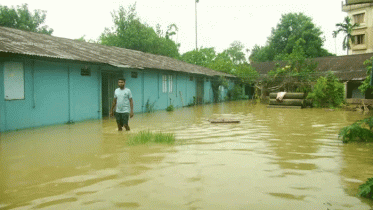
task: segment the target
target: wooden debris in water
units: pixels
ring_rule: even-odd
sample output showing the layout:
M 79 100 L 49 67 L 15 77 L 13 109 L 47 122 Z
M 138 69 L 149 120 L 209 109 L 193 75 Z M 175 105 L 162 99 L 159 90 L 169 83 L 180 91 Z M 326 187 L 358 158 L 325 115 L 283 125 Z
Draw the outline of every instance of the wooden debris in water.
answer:
M 214 123 L 240 123 L 240 122 L 239 120 L 227 119 L 217 119 L 211 120 L 210 118 L 209 122 Z

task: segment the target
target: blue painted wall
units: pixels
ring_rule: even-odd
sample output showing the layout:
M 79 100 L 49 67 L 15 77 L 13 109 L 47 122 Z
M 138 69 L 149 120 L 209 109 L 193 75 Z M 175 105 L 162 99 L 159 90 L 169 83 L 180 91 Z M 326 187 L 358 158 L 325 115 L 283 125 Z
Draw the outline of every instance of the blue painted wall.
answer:
M 12 130 L 33 127 L 77 121 L 89 119 L 97 119 L 101 117 L 100 111 L 100 72 L 97 66 L 91 69 L 91 76 L 80 76 L 82 65 L 67 63 L 40 61 L 8 59 L 9 60 L 2 59 L 0 62 L 1 72 L 0 80 L 2 89 L 0 95 L 1 131 Z M 25 99 L 4 101 L 4 63 L 9 61 L 22 62 L 24 70 Z
M 5 117 L 5 111 L 4 88 L 4 66 L 2 61 L 0 59 L 0 132 L 4 130 L 5 130 L 5 124 L 6 126 Z
M 146 112 L 146 104 L 149 99 L 149 104 L 154 104 L 154 110 L 164 110 L 171 104 L 176 108 L 187 106 L 195 102 L 197 78 L 203 78 L 203 83 L 204 93 L 203 98 L 205 103 L 209 103 L 213 101 L 213 96 L 210 78 L 179 72 L 150 69 L 135 69 L 108 67 L 102 68 L 97 65 L 88 65 L 91 71 L 91 76 L 81 76 L 81 68 L 86 67 L 86 65 L 69 62 L 56 62 L 40 60 L 19 59 L 9 58 L 2 58 L 0 61 L 0 132 L 25 128 L 80 121 L 90 119 L 100 119 L 102 116 L 102 88 L 101 90 L 102 77 L 101 73 L 107 71 L 123 72 L 123 76 L 126 80 L 126 87 L 130 89 L 132 93 L 134 102 L 134 112 Z M 25 100 L 4 101 L 4 63 L 9 61 L 22 62 L 23 64 L 25 77 Z M 163 92 L 163 75 L 167 75 L 167 91 Z M 169 91 L 169 75 L 172 75 L 172 92 Z M 137 72 L 137 78 L 133 78 L 131 72 Z M 222 97 L 226 96 L 226 91 L 222 93 Z
M 126 87 L 130 89 L 133 95 L 134 107 L 134 112 L 146 112 L 146 103 L 154 105 L 154 110 L 165 110 L 171 103 L 175 108 L 186 106 L 194 103 L 194 98 L 196 95 L 196 77 L 187 73 L 148 69 L 142 70 L 126 69 L 123 75 L 126 80 Z M 211 86 L 211 82 L 204 82 L 204 98 L 205 102 L 212 102 L 213 98 Z M 167 91 L 163 92 L 163 75 L 167 75 Z M 169 92 L 169 75 L 172 75 L 172 92 Z M 131 76 L 131 72 L 137 72 L 138 78 L 132 78 Z M 191 75 L 194 80 L 190 80 Z

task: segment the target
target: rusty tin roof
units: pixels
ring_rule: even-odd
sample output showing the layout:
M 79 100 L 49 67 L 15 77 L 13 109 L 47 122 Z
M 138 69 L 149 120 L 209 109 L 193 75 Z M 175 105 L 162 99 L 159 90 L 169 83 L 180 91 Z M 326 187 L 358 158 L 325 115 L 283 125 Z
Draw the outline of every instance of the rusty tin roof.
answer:
M 322 57 L 311 59 L 311 60 L 319 64 L 316 69 L 320 74 L 326 73 L 327 71 L 331 71 L 340 79 L 344 81 L 356 80 L 359 81 L 364 80 L 367 76 L 367 69 L 363 62 L 373 57 L 373 53 L 367 53 L 365 54 L 361 54 L 341 56 L 336 56 Z M 286 66 L 287 62 L 283 61 L 278 62 L 274 61 L 272 62 L 254 63 L 250 64 L 257 70 L 260 75 L 264 75 L 275 68 L 277 63 L 281 67 Z
M 232 75 L 228 74 L 200 66 L 188 63 L 175 59 L 166 56 L 156 55 L 139 51 L 85 42 L 42 34 L 4 27 L 0 27 L 0 52 L 17 54 L 51 58 L 105 64 L 117 67 L 124 68 L 152 69 L 167 70 L 212 76 L 220 76 L 235 77 Z

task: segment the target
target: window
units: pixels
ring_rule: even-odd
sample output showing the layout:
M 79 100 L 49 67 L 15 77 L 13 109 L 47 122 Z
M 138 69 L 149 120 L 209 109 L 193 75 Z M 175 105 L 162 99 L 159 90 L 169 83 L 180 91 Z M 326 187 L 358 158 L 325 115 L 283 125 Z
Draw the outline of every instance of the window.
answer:
M 194 77 L 192 76 L 190 76 L 190 81 L 193 81 Z
M 167 91 L 167 75 L 163 75 L 162 79 L 163 78 L 162 80 L 163 88 L 163 93 L 166 93 Z
M 24 95 L 24 73 L 23 64 L 18 62 L 8 62 L 4 63 L 4 94 L 5 100 L 20 100 L 25 98 Z
M 81 69 L 81 76 L 90 76 L 91 75 L 91 71 L 89 67 L 84 67 L 82 68 Z
M 171 93 L 173 92 L 173 76 L 171 75 L 169 75 L 169 90 L 168 88 L 170 94 Z
M 365 44 L 365 35 L 363 34 L 359 35 L 352 36 L 354 37 L 354 42 L 352 42 L 356 45 L 363 44 Z
M 168 93 L 166 92 L 172 93 L 173 91 L 173 75 L 163 75 L 162 78 L 162 87 L 163 93 Z
M 354 24 L 355 23 L 360 24 L 365 22 L 364 19 L 365 17 L 365 13 L 361 13 L 359 14 L 353 15 Z

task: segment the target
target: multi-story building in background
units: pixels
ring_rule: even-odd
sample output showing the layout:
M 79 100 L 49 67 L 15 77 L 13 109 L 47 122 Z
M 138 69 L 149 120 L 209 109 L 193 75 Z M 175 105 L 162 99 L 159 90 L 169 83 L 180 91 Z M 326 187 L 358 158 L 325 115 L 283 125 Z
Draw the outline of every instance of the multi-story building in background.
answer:
M 354 54 L 373 53 L 373 0 L 345 0 L 345 2 L 342 2 L 342 11 L 347 12 L 352 21 L 352 24 L 357 23 L 360 25 L 354 29 L 352 33 L 354 40 L 351 44 L 351 48 L 348 54 Z

